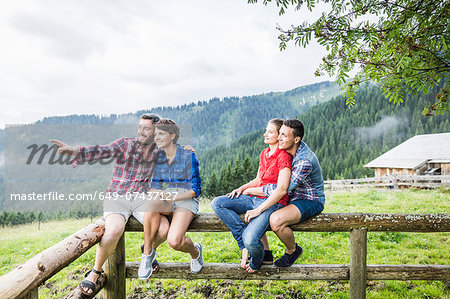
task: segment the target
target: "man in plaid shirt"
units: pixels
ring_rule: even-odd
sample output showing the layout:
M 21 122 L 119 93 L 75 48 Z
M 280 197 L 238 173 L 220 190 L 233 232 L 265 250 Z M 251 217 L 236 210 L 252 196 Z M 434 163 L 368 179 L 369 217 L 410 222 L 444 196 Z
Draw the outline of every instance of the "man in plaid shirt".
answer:
M 114 141 L 110 144 L 81 147 L 71 146 L 57 140 L 49 140 L 58 146 L 58 153 L 75 156 L 71 163 L 73 167 L 90 161 L 114 157 L 115 162 L 111 180 L 107 190 L 107 194 L 110 200 L 104 199 L 104 210 L 105 230 L 97 249 L 94 267 L 80 285 L 83 293 L 90 296 L 102 286 L 105 278 L 102 267 L 107 258 L 112 254 L 116 247 L 118 242 L 124 231 L 125 225 L 131 215 L 142 223 L 145 210 L 146 200 L 131 200 L 138 194 L 144 195 L 149 190 L 155 164 L 159 151 L 154 142 L 155 123 L 161 118 L 154 114 L 144 114 L 140 116 L 137 137 L 129 138 L 125 137 Z M 167 218 L 162 219 L 154 245 L 159 245 L 165 240 L 169 227 Z
M 275 265 L 279 267 L 289 267 L 299 258 L 303 251 L 301 247 L 295 243 L 295 238 L 293 232 L 289 226 L 308 219 L 323 212 L 325 202 L 323 176 L 319 162 L 313 151 L 302 141 L 304 134 L 304 127 L 302 122 L 296 119 L 291 119 L 285 121 L 280 130 L 279 137 L 279 148 L 285 150 L 293 156 L 292 171 L 288 193 L 289 194 L 290 204 L 274 212 L 270 218 L 270 225 L 272 229 L 286 246 L 286 252 L 281 258 L 275 261 Z M 268 184 L 263 187 L 264 194 L 268 197 L 276 187 L 276 184 Z

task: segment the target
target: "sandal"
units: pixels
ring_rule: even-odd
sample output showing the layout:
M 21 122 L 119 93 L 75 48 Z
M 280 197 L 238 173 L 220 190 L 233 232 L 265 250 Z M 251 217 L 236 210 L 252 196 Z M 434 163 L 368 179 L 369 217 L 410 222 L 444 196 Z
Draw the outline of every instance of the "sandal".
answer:
M 158 261 L 157 262 L 156 258 L 152 264 L 152 268 L 153 268 L 152 274 L 155 274 L 159 272 L 160 267 Z M 141 253 L 143 253 L 144 249 L 144 244 L 142 244 L 141 247 Z
M 92 298 L 100 291 L 104 284 L 106 280 L 106 277 L 104 273 L 104 270 L 98 271 L 94 269 L 92 269 L 92 270 L 86 273 L 85 276 L 86 277 L 91 273 L 89 272 L 93 272 L 98 275 L 98 278 L 97 278 L 95 283 L 91 281 L 87 280 L 87 278 L 86 278 L 79 284 L 82 294 L 88 298 Z M 87 293 L 83 288 L 86 288 L 92 291 L 91 293 Z

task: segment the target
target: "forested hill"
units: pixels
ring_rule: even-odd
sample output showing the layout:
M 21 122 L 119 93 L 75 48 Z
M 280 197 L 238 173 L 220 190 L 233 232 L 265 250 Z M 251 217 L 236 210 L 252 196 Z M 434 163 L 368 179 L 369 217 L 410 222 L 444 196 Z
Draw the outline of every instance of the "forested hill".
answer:
M 221 144 L 229 144 L 241 136 L 259 129 L 264 126 L 267 120 L 274 117 L 280 117 L 285 118 L 294 117 L 315 105 L 329 100 L 339 94 L 338 87 L 327 81 L 319 83 L 300 87 L 284 92 L 274 92 L 258 95 L 242 97 L 229 97 L 222 99 L 214 98 L 210 100 L 173 107 L 160 107 L 141 111 L 131 114 L 112 115 L 104 117 L 97 115 L 75 115 L 59 117 L 47 117 L 36 124 L 135 124 L 138 116 L 144 113 L 155 113 L 174 120 L 178 123 L 192 126 L 192 145 L 199 151 Z
M 267 120 L 274 117 L 293 117 L 315 105 L 329 100 L 339 93 L 338 87 L 329 81 L 296 88 L 286 92 L 276 92 L 239 98 L 235 97 L 205 101 L 174 107 L 160 107 L 127 114 L 103 116 L 99 115 L 74 115 L 59 117 L 48 117 L 36 123 L 22 126 L 12 126 L 0 131 L 0 211 L 5 207 L 5 196 L 17 193 L 26 194 L 56 192 L 68 194 L 92 194 L 106 190 L 111 176 L 112 165 L 85 165 L 73 169 L 68 165 L 56 163 L 52 160 L 52 154 L 44 155 L 45 148 L 39 154 L 33 155 L 33 146 L 50 146 L 49 139 L 54 138 L 76 145 L 105 144 L 123 136 L 135 136 L 137 127 L 138 116 L 144 113 L 152 112 L 175 120 L 181 125 L 192 125 L 192 139 L 185 137 L 191 134 L 183 130 L 180 142 L 193 145 L 198 153 L 221 144 L 229 144 L 244 135 L 264 127 Z M 46 213 L 61 211 L 69 213 L 69 209 L 84 213 L 91 213 L 91 205 L 84 205 L 78 201 L 66 207 L 63 202 L 46 206 Z M 10 201 L 8 208 L 19 210 L 36 211 L 40 209 L 38 201 Z M 45 156 L 41 162 L 39 155 Z
M 390 149 L 411 137 L 420 134 L 450 132 L 450 122 L 448 116 L 425 117 L 420 112 L 427 104 L 434 103 L 438 88 L 427 95 L 411 95 L 406 97 L 405 102 L 398 107 L 388 102 L 376 87 L 368 87 L 358 92 L 357 105 L 350 109 L 345 106 L 345 97 L 339 96 L 330 101 L 313 107 L 297 117 L 305 124 L 305 133 L 304 140 L 316 153 L 321 163 L 325 179 L 352 178 L 358 178 L 366 176 L 373 176 L 373 170 L 365 169 L 363 165 Z M 242 137 L 228 146 L 220 146 L 200 153 L 199 157 L 206 194 L 218 194 L 226 192 L 247 179 L 255 176 L 260 152 L 266 146 L 263 142 L 263 125 L 260 130 Z M 242 168 L 246 154 L 250 158 L 244 163 L 251 166 L 252 172 L 248 175 L 247 166 Z M 246 178 L 239 177 L 243 172 Z M 236 167 L 235 159 L 239 159 Z

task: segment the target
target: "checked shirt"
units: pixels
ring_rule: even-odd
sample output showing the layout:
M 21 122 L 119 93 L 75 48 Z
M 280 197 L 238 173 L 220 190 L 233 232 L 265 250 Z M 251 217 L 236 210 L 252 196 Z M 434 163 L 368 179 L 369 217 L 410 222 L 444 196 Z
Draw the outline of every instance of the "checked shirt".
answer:
M 149 152 L 145 160 L 141 145 L 137 142 L 136 138 L 129 138 L 125 137 L 116 140 L 106 145 L 97 145 L 93 146 L 79 147 L 79 154 L 71 161 L 72 167 L 89 162 L 102 159 L 105 165 L 108 161 L 114 160 L 114 166 L 111 180 L 107 190 L 108 193 L 116 193 L 120 195 L 133 192 L 146 192 L 150 189 L 151 179 L 155 166 L 155 162 L 158 155 L 159 151 L 155 143 L 151 144 Z
M 323 179 L 319 162 L 316 156 L 306 144 L 302 141 L 293 158 L 292 167 L 292 172 L 288 191 L 290 202 L 300 199 L 312 200 L 321 202 L 324 206 L 325 201 Z M 266 196 L 270 196 L 271 192 L 276 189 L 277 185 L 275 184 L 268 184 L 262 187 Z

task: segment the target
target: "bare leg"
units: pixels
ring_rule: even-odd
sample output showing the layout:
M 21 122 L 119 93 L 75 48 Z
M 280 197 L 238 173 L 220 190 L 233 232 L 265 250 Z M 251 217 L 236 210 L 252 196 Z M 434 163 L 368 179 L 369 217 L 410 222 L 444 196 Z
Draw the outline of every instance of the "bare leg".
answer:
M 172 220 L 167 238 L 169 245 L 174 249 L 180 251 L 185 252 L 190 254 L 192 259 L 198 258 L 199 254 L 191 239 L 185 236 L 185 234 L 191 222 L 194 217 L 194 214 L 186 209 L 182 208 L 177 208 L 173 214 Z
M 153 201 L 147 206 L 146 211 L 143 218 L 144 234 L 144 243 L 143 254 L 147 255 L 151 255 L 151 248 L 155 249 L 166 239 L 168 231 L 168 222 L 167 218 L 163 214 L 169 213 L 172 209 L 171 203 L 164 201 Z M 165 221 L 161 224 L 161 221 Z
M 264 250 L 270 250 L 268 240 L 266 233 L 262 236 L 261 240 L 263 244 L 264 248 Z
M 292 229 L 288 226 L 297 223 L 301 220 L 301 214 L 299 210 L 295 205 L 289 205 L 274 212 L 270 217 L 270 224 L 271 228 L 282 242 L 286 245 L 286 253 L 291 254 L 296 250 L 295 242 L 295 238 Z
M 153 241 L 152 246 L 152 247 L 155 251 L 167 238 L 168 233 L 169 229 L 169 222 L 166 216 L 162 215 L 160 215 L 160 222 L 158 230 L 156 235 Z
M 161 216 L 159 212 L 145 212 L 144 217 L 143 223 L 144 229 L 144 247 L 143 254 L 148 255 L 150 255 L 151 251 L 151 248 L 153 244 L 159 228 Z
M 100 271 L 103 265 L 106 260 L 114 251 L 117 245 L 118 241 L 123 234 L 126 222 L 124 217 L 119 214 L 111 214 L 106 217 L 105 222 L 105 231 L 99 243 L 98 247 L 96 251 L 96 255 L 94 269 Z M 88 281 L 94 282 L 98 279 L 98 275 L 91 271 L 87 277 Z M 86 293 L 91 293 L 91 290 L 87 288 L 83 288 Z
M 248 250 L 245 248 L 243 248 L 242 251 L 242 256 L 240 266 L 241 268 L 246 269 L 246 267 L 248 263 Z

